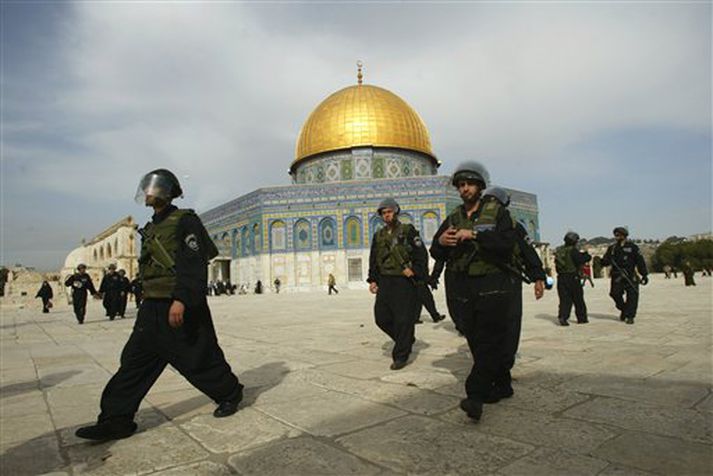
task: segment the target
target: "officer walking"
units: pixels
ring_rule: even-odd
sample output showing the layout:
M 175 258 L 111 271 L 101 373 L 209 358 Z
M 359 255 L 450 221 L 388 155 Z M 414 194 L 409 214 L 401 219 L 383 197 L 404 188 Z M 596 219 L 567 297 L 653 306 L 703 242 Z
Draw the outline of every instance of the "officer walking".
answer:
M 65 286 L 72 288 L 72 300 L 75 316 L 79 324 L 83 324 L 86 312 L 87 292 L 89 292 L 95 297 L 99 297 L 91 278 L 86 272 L 86 264 L 79 264 L 77 267 L 77 273 L 69 276 L 65 281 Z
M 121 318 L 124 318 L 128 300 L 128 296 L 131 291 L 131 281 L 126 277 L 126 273 L 124 269 L 119 269 L 118 274 L 121 282 L 120 293 L 119 306 L 118 313 Z
M 49 313 L 49 310 L 52 306 L 53 291 L 51 286 L 47 280 L 42 282 L 41 286 L 36 295 L 35 298 L 41 298 L 43 306 L 42 313 Z
M 534 248 L 531 240 L 522 224 L 518 221 L 514 221 L 517 242 L 514 251 L 514 257 L 512 271 L 516 279 L 513 280 L 513 294 L 509 304 L 509 309 L 507 315 L 507 326 L 505 342 L 502 354 L 503 361 L 501 372 L 495 379 L 493 397 L 498 398 L 510 398 L 513 394 L 511 371 L 514 366 L 520 338 L 523 312 L 522 283 L 534 283 L 534 294 L 536 300 L 542 299 L 544 293 L 546 276 L 542 262 Z M 504 207 L 508 207 L 510 203 L 510 197 L 505 189 L 498 187 L 490 187 L 483 192 L 483 201 L 496 200 Z
M 463 333 L 462 328 L 458 320 L 458 316 L 456 311 L 457 305 L 453 290 L 455 286 L 453 283 L 454 279 L 454 273 L 446 268 L 444 275 L 444 278 L 446 301 L 448 312 L 454 324 L 456 330 L 462 337 Z M 436 259 L 429 278 L 429 284 L 433 290 L 437 289 L 440 277 L 444 270 L 447 261 L 440 259 Z
M 394 341 L 391 370 L 398 370 L 406 366 L 415 340 L 414 333 L 415 318 L 420 306 L 415 280 L 425 280 L 427 271 L 427 254 L 421 238 L 413 225 L 401 223 L 398 219 L 400 208 L 397 202 L 392 198 L 386 198 L 379 205 L 377 211 L 386 225 L 373 235 L 369 261 L 368 283 L 370 292 L 376 295 L 374 310 L 376 325 Z
M 123 284 L 120 276 L 116 271 L 116 265 L 112 262 L 108 267 L 107 273 L 102 279 L 99 290 L 103 297 L 103 303 L 106 313 L 110 320 L 114 320 L 116 315 L 120 314 L 121 302 L 121 292 Z
M 588 262 L 593 258 L 586 252 L 582 252 L 576 247 L 581 237 L 571 230 L 564 235 L 564 245 L 559 247 L 555 252 L 555 261 L 557 273 L 557 287 L 559 302 L 558 320 L 561 326 L 569 326 L 568 322 L 573 303 L 578 324 L 588 324 L 587 308 L 585 303 L 583 290 L 579 278 L 579 270 L 583 264 Z
M 639 282 L 643 285 L 648 284 L 648 273 L 645 261 L 637 245 L 627 239 L 629 234 L 628 229 L 624 227 L 616 227 L 613 231 L 616 243 L 609 246 L 601 261 L 602 266 L 612 266 L 610 294 L 615 303 L 616 308 L 620 311 L 620 320 L 633 325 L 637 310 L 639 297 Z M 637 269 L 642 278 L 639 279 L 636 273 Z M 623 298 L 626 293 L 626 299 Z
M 457 167 L 452 180 L 463 202 L 444 221 L 434 237 L 430 252 L 434 259 L 447 261 L 447 269 L 454 273 L 450 289 L 457 304 L 456 312 L 475 362 L 465 384 L 467 398 L 461 400 L 460 407 L 472 420 L 479 420 L 482 414 L 483 403 L 494 403 L 500 399 L 495 386 L 497 378 L 504 373 L 503 355 L 508 325 L 507 317 L 515 279 L 510 271 L 516 240 L 514 224 L 508 210 L 496 200 L 481 200 L 481 195 L 489 180 L 489 174 L 483 165 L 477 162 L 465 162 Z
M 137 428 L 134 417 L 141 401 L 167 365 L 171 365 L 198 389 L 218 403 L 214 417 L 225 417 L 235 413 L 243 396 L 243 387 L 231 370 L 218 343 L 205 293 L 208 261 L 219 253 L 197 215 L 191 210 L 178 208 L 171 204 L 172 200 L 183 195 L 180 185 L 174 174 L 165 169 L 157 169 L 141 178 L 136 198 L 155 210 L 152 219 L 141 232 L 142 238 L 139 271 L 143 283 L 144 299 L 139 310 L 133 331 L 122 352 L 120 368 L 107 384 L 101 398 L 101 412 L 95 425 L 80 428 L 75 432 L 78 437 L 94 440 L 112 440 L 131 436 Z
M 417 314 L 417 323 L 423 323 L 420 319 L 421 310 L 424 306 L 435 324 L 446 318 L 444 317 L 446 316 L 438 312 L 430 285 L 435 289 L 437 289 L 437 282 L 433 283 L 427 275 L 426 281 L 420 280 L 416 281 L 418 295 L 420 304 Z
M 141 281 L 138 276 L 132 280 L 130 284 L 131 288 L 131 292 L 134 296 L 135 303 L 137 309 L 139 308 L 142 300 L 143 290 Z

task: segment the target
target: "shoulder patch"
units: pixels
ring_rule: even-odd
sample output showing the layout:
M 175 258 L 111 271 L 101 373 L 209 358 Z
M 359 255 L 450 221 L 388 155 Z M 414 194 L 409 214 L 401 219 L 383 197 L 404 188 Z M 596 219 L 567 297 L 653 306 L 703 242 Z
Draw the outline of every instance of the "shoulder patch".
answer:
M 194 233 L 191 233 L 186 236 L 184 241 L 185 241 L 187 247 L 192 250 L 192 251 L 197 252 L 200 248 L 198 239 Z
M 414 245 L 417 247 L 423 247 L 424 245 L 422 240 L 420 236 L 418 235 L 416 235 L 413 240 Z

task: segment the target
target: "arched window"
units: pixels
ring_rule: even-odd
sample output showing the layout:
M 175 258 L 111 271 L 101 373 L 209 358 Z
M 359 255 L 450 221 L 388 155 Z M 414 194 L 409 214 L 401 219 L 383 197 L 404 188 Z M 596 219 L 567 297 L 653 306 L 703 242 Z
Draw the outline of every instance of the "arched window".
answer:
M 287 246 L 286 233 L 286 224 L 282 221 L 278 220 L 273 222 L 270 226 L 270 246 L 271 250 L 276 251 L 280 251 L 285 250 Z
M 430 243 L 433 237 L 437 231 L 439 226 L 438 220 L 438 216 L 435 212 L 431 211 L 426 211 L 422 216 L 422 239 L 426 242 Z
M 361 220 L 357 217 L 352 216 L 346 219 L 344 228 L 345 232 L 345 246 L 348 248 L 358 248 L 362 246 Z
M 328 217 L 323 219 L 320 223 L 319 228 L 319 239 L 320 249 L 325 249 L 336 248 L 337 243 L 336 230 L 336 224 L 334 219 Z
M 107 258 L 112 258 L 112 249 L 111 244 L 107 244 Z
M 260 236 L 260 229 L 259 224 L 255 223 L 252 227 L 251 234 L 251 251 L 255 254 L 259 253 L 262 249 L 261 241 Z
M 309 221 L 305 219 L 300 219 L 295 223 L 294 228 L 294 234 L 293 238 L 294 244 L 294 248 L 297 250 L 307 250 L 311 249 L 312 235 L 311 231 L 311 227 Z
M 224 232 L 221 237 L 219 244 L 218 242 L 219 251 L 221 255 L 228 255 L 230 252 L 231 247 L 230 236 L 228 232 Z
M 528 233 L 531 239 L 538 241 L 539 241 L 539 237 L 537 231 L 537 226 L 534 220 L 530 220 L 528 225 L 527 228 Z
M 385 225 L 380 215 L 376 214 L 371 217 L 369 224 L 369 241 L 370 239 L 369 246 L 371 241 L 371 240 L 376 232 L 385 226 Z
M 118 238 L 116 238 L 114 242 L 114 252 L 117 256 L 120 255 L 119 249 Z
M 234 258 L 238 257 L 240 252 L 240 234 L 238 230 L 234 229 L 232 232 L 232 240 L 231 257 Z
M 241 239 L 240 237 L 241 245 L 240 249 L 241 251 L 241 256 L 247 256 L 251 253 L 250 246 L 249 232 L 247 226 L 242 226 L 240 233 Z
M 100 248 L 99 254 L 101 262 L 102 261 L 104 260 L 104 249 L 102 245 Z
M 93 251 L 93 260 L 96 261 L 97 261 L 97 251 L 95 248 Z

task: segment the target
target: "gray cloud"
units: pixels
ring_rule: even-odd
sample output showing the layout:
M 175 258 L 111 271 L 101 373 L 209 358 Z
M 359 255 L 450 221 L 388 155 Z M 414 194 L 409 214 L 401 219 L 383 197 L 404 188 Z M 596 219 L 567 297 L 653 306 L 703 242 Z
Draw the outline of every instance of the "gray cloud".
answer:
M 3 119 L 7 209 L 19 208 L 24 192 L 82 201 L 87 219 L 96 231 L 120 216 L 106 216 L 106 210 L 136 212 L 129 201 L 141 173 L 161 165 L 187 177 L 187 202 L 203 210 L 263 185 L 286 184 L 299 128 L 311 110 L 331 92 L 355 83 L 355 59 L 365 60 L 367 81 L 388 88 L 401 96 L 419 112 L 430 129 L 434 147 L 447 174 L 460 159 L 475 157 L 488 162 L 497 181 L 540 194 L 546 236 L 559 236 L 558 230 L 579 217 L 557 198 L 552 188 L 575 189 L 588 186 L 580 171 L 599 179 L 623 159 L 621 150 L 601 151 L 591 145 L 616 130 L 681 130 L 693 135 L 710 135 L 710 4 L 393 4 L 309 5 L 118 3 L 81 2 L 64 13 L 52 41 L 50 55 L 3 81 L 8 104 Z M 710 165 L 710 146 L 693 151 L 693 164 L 706 164 Z M 634 196 L 648 191 L 644 184 L 628 182 L 616 182 Z M 679 224 L 694 233 L 701 225 L 700 214 Z M 648 233 L 647 217 L 626 219 Z M 703 195 L 710 196 L 709 180 L 694 183 Z M 12 213 L 12 218 L 19 228 L 23 214 Z M 606 222 L 603 217 L 592 222 L 592 230 Z M 637 166 L 648 167 L 645 156 Z M 657 184 L 664 176 L 649 178 Z

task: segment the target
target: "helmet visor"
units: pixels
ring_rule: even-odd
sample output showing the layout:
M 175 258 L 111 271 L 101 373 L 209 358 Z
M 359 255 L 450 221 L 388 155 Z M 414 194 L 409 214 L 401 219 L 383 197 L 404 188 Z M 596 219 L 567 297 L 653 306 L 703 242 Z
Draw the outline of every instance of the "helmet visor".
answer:
M 151 173 L 144 176 L 141 180 L 139 184 L 134 198 L 136 202 L 143 205 L 146 201 L 146 197 L 150 196 L 164 200 L 169 202 L 173 197 L 173 185 L 167 176 Z

